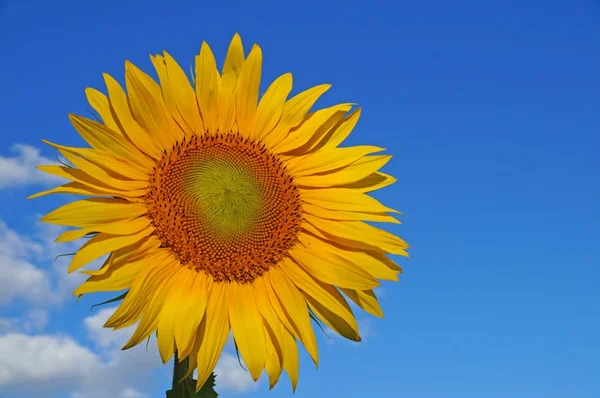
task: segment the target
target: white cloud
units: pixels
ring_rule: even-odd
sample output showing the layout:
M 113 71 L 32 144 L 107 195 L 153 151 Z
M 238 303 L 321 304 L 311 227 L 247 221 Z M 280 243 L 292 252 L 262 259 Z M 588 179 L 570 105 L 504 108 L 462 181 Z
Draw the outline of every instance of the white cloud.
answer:
M 375 333 L 372 321 L 372 318 L 357 318 L 357 323 L 361 341 L 357 342 L 347 339 L 325 325 L 322 326 L 326 334 L 329 338 L 325 337 L 324 339 L 327 343 L 331 344 L 335 344 L 339 342 L 345 343 L 351 346 L 355 347 L 359 347 L 364 346 L 365 343 L 369 341 L 376 336 Z M 315 333 L 321 332 L 320 328 L 317 326 L 315 326 Z
M 0 279 L 0 304 L 5 303 L 18 296 L 23 295 L 32 300 L 41 300 L 48 296 L 50 291 L 50 284 L 43 270 L 32 264 L 29 260 L 36 255 L 40 255 L 43 251 L 43 246 L 39 243 L 20 235 L 7 227 L 4 223 L 0 222 L 0 274 L 3 276 Z
M 163 367 L 158 354 L 155 341 L 151 341 L 148 345 L 148 351 L 153 356 L 139 355 L 142 353 L 130 354 L 133 350 L 145 349 L 145 343 L 128 351 L 117 350 L 125 344 L 133 332 L 133 328 L 124 328 L 116 331 L 102 327 L 110 315 L 114 312 L 115 308 L 104 308 L 94 315 L 84 319 L 84 324 L 89 338 L 94 341 L 97 347 L 107 350 L 110 359 L 121 364 L 118 368 L 130 369 L 134 368 L 140 370 L 139 376 L 143 375 L 138 361 L 143 361 L 147 369 L 159 369 Z M 221 357 L 216 367 L 215 372 L 217 376 L 217 390 L 239 393 L 246 392 L 254 389 L 259 385 L 252 380 L 249 373 L 241 367 L 235 355 L 224 352 Z M 234 349 L 233 340 L 230 335 L 225 349 Z
M 16 298 L 22 298 L 30 302 L 46 307 L 59 304 L 69 297 L 76 286 L 83 282 L 85 276 L 79 273 L 71 274 L 67 273 L 69 258 L 60 258 L 55 261 L 57 255 L 75 251 L 80 243 L 55 243 L 54 240 L 62 228 L 52 225 L 48 225 L 40 222 L 36 223 L 37 232 L 30 237 L 19 234 L 0 221 L 0 275 L 0 304 L 5 304 Z M 93 262 L 89 267 L 98 267 L 105 258 L 102 258 Z M 41 267 L 37 264 L 43 264 L 47 267 Z
M 149 396 L 142 393 L 130 387 L 127 387 L 115 395 L 111 395 L 110 390 L 103 390 L 99 391 L 97 390 L 91 393 L 87 392 L 75 392 L 70 395 L 70 398 L 104 398 L 109 396 L 117 398 L 146 398 Z
M 148 396 L 146 395 L 141 393 L 131 388 L 127 388 L 123 390 L 119 396 L 119 398 L 144 398 Z
M 0 389 L 23 394 L 30 394 L 71 391 L 70 398 L 103 398 L 107 397 L 128 398 L 146 398 L 157 385 L 149 384 L 148 380 L 157 381 L 153 374 L 158 370 L 166 370 L 159 357 L 155 341 L 150 341 L 147 350 L 144 343 L 124 352 L 120 349 L 132 334 L 134 328 L 128 328 L 116 331 L 102 327 L 115 308 L 111 307 L 103 309 L 83 320 L 84 329 L 91 345 L 87 346 L 64 334 L 31 334 L 11 332 L 0 336 Z M 236 393 L 243 393 L 257 388 L 258 384 L 254 382 L 247 371 L 241 368 L 235 355 L 224 352 L 216 368 L 218 391 L 228 391 Z M 32 313 L 31 318 L 43 318 L 40 313 Z M 164 389 L 169 383 L 168 379 L 161 383 Z M 6 322 L 9 328 L 15 328 L 14 324 Z
M 235 352 L 235 344 L 232 333 L 230 333 L 227 340 L 222 354 L 214 371 L 216 375 L 216 390 L 219 392 L 225 391 L 237 393 L 247 392 L 258 388 L 259 383 L 255 382 L 248 371 L 246 366 L 240 356 L 241 366 L 237 356 L 232 354 Z M 194 377 L 197 377 L 197 371 L 194 371 Z
M 384 287 L 380 286 L 373 288 L 373 290 L 374 292 L 378 298 L 379 299 L 385 298 L 387 295 L 387 291 Z
M 22 325 L 22 329 L 26 331 L 26 332 L 30 332 L 39 331 L 44 329 L 48 322 L 48 312 L 44 310 L 39 309 L 33 310 L 27 313 L 23 321 Z
M 4 333 L 19 332 L 31 333 L 32 332 L 38 332 L 44 330 L 48 322 L 48 312 L 44 310 L 31 310 L 22 317 L 0 318 L 0 334 Z
M 146 398 L 145 391 L 153 386 L 148 383 L 152 372 L 162 366 L 155 344 L 150 344 L 146 352 L 145 343 L 126 351 L 120 350 L 132 331 L 131 329 L 117 332 L 101 327 L 115 308 L 108 308 L 84 319 L 83 323 L 89 337 L 92 341 L 92 347 L 87 347 L 68 336 L 57 334 L 30 335 L 21 333 L 11 333 L 0 335 L 0 389 L 31 394 L 43 392 L 71 391 L 71 398 L 103 398 L 107 397 L 128 398 Z
M 259 384 L 254 382 L 248 371 L 241 367 L 236 356 L 227 353 L 223 353 L 215 369 L 216 379 L 216 388 L 219 392 L 225 390 L 238 393 L 246 392 L 257 388 Z
M 10 319 L 6 318 L 0 318 L 0 334 L 7 333 L 14 331 L 15 329 L 14 321 Z
M 138 398 L 145 397 L 141 390 L 149 387 L 147 382 L 151 377 L 152 372 L 163 367 L 160 359 L 155 341 L 150 341 L 147 350 L 145 342 L 125 352 L 121 350 L 133 332 L 134 327 L 122 329 L 117 331 L 103 327 L 104 324 L 117 307 L 103 308 L 95 314 L 85 318 L 83 322 L 88 337 L 93 343 L 100 356 L 103 360 L 103 364 L 97 369 L 95 374 L 90 374 L 85 382 L 85 391 L 86 395 L 81 395 L 82 398 L 103 398 L 109 396 L 114 396 L 124 398 Z M 83 390 L 78 393 L 83 394 Z
M 32 146 L 21 144 L 16 144 L 11 147 L 11 151 L 15 156 L 0 156 L 0 189 L 33 184 L 52 185 L 57 185 L 65 183 L 64 179 L 44 173 L 34 167 L 40 165 L 56 164 L 57 162 L 41 155 L 40 149 Z
M 361 335 L 362 341 L 369 340 L 376 336 L 372 320 L 371 318 L 361 318 L 363 319 L 358 319 L 357 324 L 358 322 L 359 331 Z
M 132 328 L 127 328 L 116 330 L 102 327 L 104 324 L 114 311 L 116 307 L 110 307 L 108 308 L 104 308 L 93 315 L 85 318 L 83 322 L 89 339 L 95 343 L 97 347 L 104 349 L 119 348 L 125 345 L 132 332 Z
M 9 387 L 14 386 L 26 386 L 30 387 L 40 385 L 51 388 L 64 383 L 70 384 L 93 371 L 99 366 L 98 359 L 94 353 L 80 345 L 68 336 L 59 336 L 43 335 L 33 336 L 17 333 L 12 333 L 0 336 L 0 350 L 3 354 L 0 358 L 0 385 Z

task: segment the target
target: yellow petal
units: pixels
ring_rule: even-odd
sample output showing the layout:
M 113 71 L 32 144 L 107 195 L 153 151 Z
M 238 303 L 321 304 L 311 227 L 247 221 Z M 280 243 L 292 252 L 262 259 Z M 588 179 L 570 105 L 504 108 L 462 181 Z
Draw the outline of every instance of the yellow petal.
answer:
M 298 373 L 298 353 L 295 338 L 301 336 L 295 325 L 290 322 L 287 310 L 284 309 L 271 284 L 267 277 L 257 279 L 254 283 L 257 292 L 256 296 L 258 305 L 262 315 L 269 326 L 267 330 L 274 332 L 268 336 L 278 340 L 281 351 L 282 365 L 291 379 L 294 390 L 297 383 Z
M 143 72 L 129 61 L 127 61 L 125 66 L 126 72 L 126 84 L 133 116 L 144 129 L 154 136 L 157 141 L 160 142 L 162 149 L 168 149 L 172 147 L 175 142 L 183 139 L 184 135 L 182 130 L 180 129 L 169 115 L 161 93 L 160 86 L 149 76 Z
M 308 272 L 312 276 L 321 281 L 331 285 L 362 290 L 368 289 L 381 285 L 378 281 L 367 272 L 347 258 L 341 257 L 341 253 L 332 246 L 318 239 L 304 233 L 300 233 L 298 237 L 302 245 L 298 245 L 289 251 L 290 256 Z
M 355 162 L 370 154 L 384 150 L 384 148 L 373 146 L 355 146 L 353 147 L 328 149 L 312 153 L 307 155 L 290 157 L 285 160 L 288 171 L 293 174 L 295 178 L 301 176 L 305 176 L 334 171 L 341 168 L 346 167 Z
M 279 304 L 277 310 L 272 306 L 271 301 L 276 301 L 274 302 L 279 303 L 273 291 L 272 299 L 270 301 L 269 293 L 267 290 L 268 287 L 272 292 L 269 281 L 267 277 L 262 277 L 257 279 L 253 282 L 254 290 L 255 291 L 254 295 L 258 309 L 265 321 L 269 326 L 269 327 L 275 331 L 279 331 L 279 326 L 282 325 L 282 321 L 278 317 L 279 313 L 283 313 L 283 309 Z M 289 328 L 293 329 L 290 323 Z
M 381 280 L 398 281 L 398 271 L 395 270 L 389 267 L 386 262 L 380 260 L 380 258 L 373 255 L 374 251 L 365 251 L 362 249 L 355 249 L 353 250 L 349 249 L 344 251 L 344 255 L 348 256 L 348 258 L 364 270 L 374 277 Z M 390 262 L 392 260 L 386 259 Z
M 201 388 L 214 369 L 220 356 L 228 336 L 230 329 L 228 307 L 229 300 L 228 295 L 228 286 L 224 284 L 216 283 L 213 285 L 211 295 L 208 301 L 206 309 L 206 314 L 200 326 L 197 338 L 201 342 L 197 354 L 197 382 L 196 391 Z
M 292 88 L 292 77 L 291 73 L 286 73 L 277 78 L 269 87 L 262 97 L 258 106 L 254 128 L 251 131 L 252 135 L 260 139 L 270 133 L 280 120 L 284 109 L 286 100 Z
M 171 55 L 165 52 L 164 54 L 167 73 L 170 83 L 172 91 L 175 93 L 174 100 L 176 106 L 183 119 L 191 132 L 198 134 L 204 132 L 204 128 L 197 102 L 195 92 L 188 79 L 184 71 Z
M 388 232 L 359 221 L 335 221 L 323 219 L 305 213 L 304 219 L 324 233 L 327 236 L 333 236 L 352 241 L 357 242 L 357 247 L 361 247 L 361 243 L 374 247 L 380 248 L 388 253 L 407 256 L 405 249 L 409 248 L 408 244 L 398 237 Z
M 377 190 L 385 187 L 394 183 L 398 180 L 390 175 L 383 173 L 379 172 L 375 172 L 367 176 L 362 179 L 357 181 L 344 184 L 337 185 L 337 188 L 343 188 L 352 189 L 361 192 L 365 193 Z
M 139 165 L 126 162 L 118 158 L 107 152 L 86 148 L 77 148 L 65 146 L 53 143 L 46 140 L 41 141 L 57 149 L 74 165 L 85 170 L 82 166 L 75 164 L 72 159 L 76 157 L 84 158 L 88 163 L 91 162 L 95 166 L 104 169 L 104 174 L 110 174 L 111 179 L 116 178 L 120 180 L 135 180 L 144 181 L 148 179 L 151 170 L 145 170 Z M 70 156 L 65 155 L 67 152 Z
M 235 124 L 235 95 L 234 91 L 232 91 L 222 86 L 219 90 L 218 103 L 218 118 L 217 125 L 220 131 L 230 133 L 228 132 L 237 131 Z
M 173 286 L 162 304 L 157 326 L 158 330 L 157 343 L 162 362 L 166 364 L 174 354 L 175 348 L 174 330 L 178 327 L 183 315 L 186 315 L 181 310 L 181 302 L 187 298 L 193 286 L 194 279 L 197 274 L 196 270 L 190 270 L 186 267 L 182 267 L 182 270 L 174 277 Z
M 188 271 L 186 267 L 174 268 L 173 272 L 169 277 L 162 280 L 160 284 L 155 286 L 150 299 L 146 305 L 138 326 L 128 341 L 122 349 L 125 350 L 134 346 L 147 339 L 149 335 L 157 329 L 159 322 L 159 316 L 166 300 L 170 295 L 175 293 L 178 289 L 177 283 L 179 279 L 179 275 Z
M 85 228 L 113 222 L 131 220 L 147 213 L 147 207 L 143 204 L 133 203 L 123 200 L 108 198 L 92 198 L 77 201 L 64 205 L 42 217 L 41 221 L 60 225 Z
M 384 314 L 379 304 L 375 293 L 371 290 L 359 291 L 361 290 L 341 289 L 357 306 L 358 306 L 367 312 L 373 315 L 383 318 Z
M 354 182 L 359 181 L 364 178 L 375 172 L 385 165 L 392 157 L 388 155 L 377 155 L 365 157 L 344 168 L 326 174 L 306 176 L 301 176 L 294 180 L 299 185 L 309 187 L 326 187 L 326 188 L 345 185 Z
M 387 207 L 382 204 L 377 200 L 357 190 L 342 188 L 326 188 L 324 189 L 301 189 L 300 194 L 303 201 L 322 208 L 332 210 L 381 213 L 389 212 L 400 213 L 397 211 Z
M 105 233 L 113 235 L 130 235 L 138 232 L 150 225 L 151 221 L 148 217 L 141 217 L 133 220 L 121 221 L 82 229 L 65 231 L 60 234 L 55 241 L 58 242 L 68 242 L 73 241 L 91 233 Z
M 255 280 L 253 284 L 255 291 L 255 295 L 256 303 L 260 313 L 262 316 L 266 325 L 266 329 L 271 331 L 273 334 L 271 337 L 276 340 L 274 343 L 276 347 L 280 347 L 281 331 L 283 324 L 281 318 L 285 319 L 285 323 L 289 329 L 294 330 L 294 328 L 288 320 L 282 307 L 273 290 L 270 286 L 270 283 L 266 277 L 262 277 Z M 277 308 L 275 309 L 271 302 L 274 302 Z
M 90 196 L 113 196 L 119 198 L 127 198 L 132 201 L 137 201 L 134 199 L 144 195 L 146 191 L 123 191 L 107 188 L 94 187 L 78 182 L 70 182 L 60 186 L 28 196 L 27 199 L 32 199 L 50 194 L 68 194 Z
M 169 254 L 165 251 L 156 251 L 148 253 L 145 257 L 140 259 L 126 263 L 122 263 L 116 266 L 112 266 L 106 267 L 107 271 L 99 275 L 92 275 L 81 285 L 73 293 L 74 296 L 97 292 L 107 292 L 124 290 L 130 287 L 135 279 L 149 266 L 148 264 L 157 262 L 166 261 Z
M 228 49 L 223 68 L 223 76 L 222 83 L 224 88 L 228 89 L 228 91 L 233 91 L 245 60 L 243 45 L 240 35 L 236 33 L 233 38 Z
M 96 196 L 96 194 L 92 193 L 87 190 L 85 185 L 77 182 L 70 182 L 48 190 L 38 192 L 34 194 L 27 196 L 27 199 L 34 199 L 43 196 L 51 194 L 68 194 L 92 196 Z M 101 196 L 104 194 L 98 194 Z
M 223 73 L 221 81 L 221 87 L 219 91 L 219 124 L 221 131 L 228 132 L 234 129 L 235 117 L 234 118 L 235 88 L 245 59 L 244 52 L 240 36 L 236 33 L 231 42 L 228 50 L 223 68 Z
M 349 115 L 341 120 L 335 127 L 328 132 L 328 133 L 313 150 L 318 150 L 321 148 L 335 148 L 345 140 L 349 135 L 354 128 L 358 121 L 360 117 L 362 109 L 358 108 Z
M 332 85 L 324 84 L 312 88 L 298 94 L 286 102 L 282 116 L 276 128 L 269 134 L 262 139 L 269 147 L 273 147 L 287 137 L 290 130 L 302 122 L 308 112 L 321 95 L 325 93 Z
M 142 190 L 146 189 L 148 185 L 148 181 L 133 180 L 124 178 L 123 177 L 119 178 L 115 174 L 108 171 L 84 158 L 75 155 L 71 152 L 59 148 L 59 151 L 70 163 L 96 180 L 100 181 L 105 185 L 126 191 L 138 190 Z
M 161 257 L 157 254 L 153 261 L 149 261 L 146 268 L 135 278 L 125 298 L 119 306 L 106 322 L 104 326 L 119 329 L 133 325 L 138 321 L 146 307 L 146 304 L 157 288 L 163 285 L 163 282 L 173 276 L 175 272 L 181 268 L 181 264 L 172 254 L 168 249 L 158 249 L 157 252 L 163 252 L 167 253 L 167 259 L 158 261 Z
M 110 256 L 102 267 L 97 270 L 82 270 L 80 273 L 93 276 L 102 275 L 114 267 L 119 267 L 130 262 L 146 257 L 147 253 L 159 248 L 162 244 L 159 238 L 155 235 L 151 235 L 133 244 L 112 252 Z
M 292 323 L 291 319 L 274 290 L 268 277 L 264 277 L 264 283 L 262 285 L 268 299 L 268 305 L 258 300 L 259 309 L 264 319 L 268 321 L 272 325 L 282 324 L 294 337 L 300 337 L 301 335 L 296 325 Z M 272 321 L 273 314 L 276 314 L 276 320 Z M 258 289 L 259 284 L 255 282 Z M 267 312 L 272 309 L 272 313 Z M 261 297 L 258 294 L 257 297 Z
M 239 284 L 234 282 L 229 284 L 229 314 L 232 332 L 240 353 L 243 358 L 254 381 L 257 381 L 261 374 L 265 364 L 265 341 L 263 321 L 255 301 L 253 286 L 246 284 Z
M 272 389 L 276 384 L 280 377 L 282 370 L 283 370 L 282 365 L 283 356 L 280 344 L 281 337 L 275 337 L 275 332 L 271 330 L 269 326 L 265 322 L 265 345 L 266 349 L 265 370 L 269 377 L 269 389 Z M 280 336 L 281 331 L 278 331 Z
M 218 71 L 216 67 L 216 62 L 213 54 L 207 43 L 203 42 L 201 48 L 200 55 L 196 57 L 196 94 L 200 111 L 205 129 L 211 133 L 215 133 L 218 127 L 218 99 L 219 95 L 218 78 Z
M 397 275 L 402 273 L 402 268 L 400 267 L 392 260 L 387 256 L 387 252 L 380 248 L 364 243 L 361 241 L 352 240 L 329 234 L 326 233 L 315 227 L 309 223 L 304 223 L 302 227 L 304 231 L 308 232 L 313 235 L 325 241 L 331 242 L 337 246 L 347 250 L 355 251 L 358 249 L 363 252 L 376 259 L 391 270 Z M 403 255 L 409 256 L 406 250 Z
M 141 151 L 148 156 L 159 160 L 162 154 L 160 143 L 148 132 L 142 128 L 132 115 L 127 96 L 124 90 L 114 78 L 107 74 L 103 74 L 108 92 L 112 111 L 118 120 L 123 135 L 129 138 L 132 143 Z
M 294 393 L 297 386 L 298 381 L 299 369 L 299 361 L 298 350 L 296 342 L 294 338 L 290 332 L 283 328 L 282 335 L 283 367 L 288 375 L 290 379 L 292 386 Z
M 95 191 L 109 192 L 113 191 L 117 192 L 117 196 L 126 196 L 120 194 L 122 192 L 130 195 L 132 191 L 124 191 L 108 186 L 81 170 L 76 168 L 56 165 L 41 165 L 39 166 L 34 166 L 41 171 L 56 176 L 74 181 L 91 188 L 92 191 L 97 190 Z
M 198 332 L 199 326 L 204 316 L 208 298 L 211 293 L 213 283 L 212 278 L 203 272 L 197 272 L 192 289 L 189 291 L 189 295 L 180 303 L 181 316 L 179 320 L 180 324 L 175 330 L 175 340 L 180 358 L 184 358 L 189 355 L 193 350 Z
M 69 266 L 68 271 L 70 273 L 82 267 L 92 261 L 113 251 L 129 245 L 141 239 L 150 235 L 156 229 L 152 226 L 150 226 L 145 228 L 141 231 L 135 234 L 122 236 L 100 233 L 89 240 L 79 249 L 73 258 Z
M 394 271 L 398 274 L 402 274 L 402 268 L 397 265 L 393 260 L 389 258 L 386 252 L 380 249 L 375 249 L 371 248 L 370 250 L 365 250 L 370 256 L 374 257 L 384 264 L 389 268 Z
M 119 128 L 113 117 L 111 113 L 110 104 L 108 98 L 98 90 L 91 88 L 86 88 L 85 90 L 86 96 L 90 105 L 98 114 L 102 120 L 105 125 L 110 129 L 116 132 L 120 132 Z
M 183 361 L 187 356 L 188 362 L 188 370 L 182 380 L 192 375 L 196 371 L 197 365 L 197 355 L 200 345 L 200 340 L 194 337 L 193 340 L 194 341 L 193 346 L 189 353 L 186 357 L 182 354 L 178 353 L 179 362 Z M 196 330 L 195 337 L 199 334 Z
M 281 337 L 283 326 L 269 300 L 268 293 L 265 286 L 265 282 L 266 278 L 261 277 L 254 281 L 253 285 L 255 292 L 255 297 L 257 306 L 263 318 L 265 329 L 265 338 L 266 350 L 265 369 L 269 377 L 270 383 L 270 389 L 274 387 L 278 380 L 282 371 L 282 360 L 283 356 L 281 348 Z M 272 292 L 274 300 L 278 300 L 274 292 Z M 283 312 L 282 307 L 279 312 Z
M 313 313 L 328 327 L 347 339 L 358 342 L 362 340 L 357 330 L 357 327 L 349 325 L 346 320 L 343 319 L 317 300 L 316 300 L 311 297 L 307 297 L 308 304 Z M 339 294 L 339 292 L 335 291 Z
M 282 269 L 302 292 L 309 304 L 317 302 L 323 307 L 328 309 L 332 315 L 326 319 L 331 323 L 330 328 L 337 331 L 345 337 L 355 341 L 359 341 L 358 326 L 355 318 L 348 304 L 335 288 L 330 285 L 321 282 L 313 278 L 295 263 L 288 259 L 281 262 Z
M 93 148 L 112 153 L 116 156 L 129 162 L 142 166 L 144 170 L 150 170 L 155 164 L 147 157 L 142 155 L 136 147 L 132 145 L 121 136 L 103 125 L 88 119 L 76 115 L 70 114 L 69 117 L 72 124 L 79 133 Z
M 337 220 L 354 221 L 361 220 L 373 222 L 385 222 L 399 224 L 401 223 L 392 216 L 382 213 L 353 212 L 330 210 L 326 209 L 306 203 L 301 207 L 305 212 L 321 218 L 332 220 Z
M 318 110 L 306 117 L 302 124 L 290 131 L 288 135 L 279 143 L 272 147 L 272 151 L 275 153 L 283 153 L 291 151 L 307 143 L 319 129 L 324 124 L 338 112 L 342 111 L 346 112 L 351 109 L 351 104 L 341 104 Z
M 254 45 L 247 59 L 244 63 L 239 76 L 236 87 L 235 101 L 236 113 L 236 120 L 240 133 L 246 136 L 252 137 L 252 129 L 254 122 L 257 109 L 258 96 L 258 92 L 260 84 L 262 63 L 262 51 L 258 45 Z
M 93 275 L 102 275 L 109 271 L 114 256 L 114 252 L 111 252 L 105 260 L 100 268 L 95 270 L 83 270 L 79 271 L 80 274 Z M 120 252 L 128 247 L 133 247 L 137 244 L 133 244 L 124 248 L 120 249 Z M 78 294 L 78 302 L 82 295 Z M 149 237 L 145 238 L 148 239 Z
M 289 155 L 295 156 L 299 156 L 317 151 L 317 150 L 321 149 L 320 143 L 327 137 L 329 137 L 339 122 L 343 120 L 349 109 L 347 106 L 341 110 L 336 112 L 324 123 L 317 129 L 309 140 L 304 144 L 288 152 Z M 330 146 L 328 149 L 332 149 Z
M 175 100 L 179 97 L 179 93 L 173 89 L 170 78 L 169 78 L 164 57 L 160 55 L 149 56 L 157 73 L 159 79 L 162 96 L 165 105 L 168 112 L 167 118 L 172 117 L 179 126 L 184 129 L 184 132 L 189 133 L 186 135 L 191 135 L 187 128 L 187 125 L 183 119 L 178 109 Z M 194 104 L 196 103 L 194 94 Z
M 274 268 L 269 271 L 268 276 L 270 284 L 277 296 L 284 310 L 289 316 L 290 321 L 297 331 L 302 342 L 317 367 L 318 365 L 318 350 L 315 336 L 311 324 L 307 306 L 304 297 L 297 288 L 283 272 L 277 268 Z

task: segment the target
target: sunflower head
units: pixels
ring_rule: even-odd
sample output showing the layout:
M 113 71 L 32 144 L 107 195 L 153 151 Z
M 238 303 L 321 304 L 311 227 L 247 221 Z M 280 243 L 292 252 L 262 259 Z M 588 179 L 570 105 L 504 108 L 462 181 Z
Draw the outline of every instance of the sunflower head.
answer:
M 116 329 L 138 324 L 125 348 L 136 345 L 156 331 L 159 351 L 165 363 L 177 352 L 180 359 L 189 358 L 191 371 L 198 369 L 198 389 L 214 369 L 230 331 L 254 380 L 265 370 L 273 387 L 285 369 L 295 389 L 299 372 L 297 342 L 302 343 L 317 364 L 318 354 L 311 316 L 350 340 L 360 341 L 356 320 L 346 298 L 375 316 L 383 316 L 373 289 L 383 280 L 397 280 L 401 269 L 387 255 L 406 255 L 407 244 L 399 238 L 366 222 L 398 222 L 390 213 L 396 213 L 367 194 L 395 182 L 394 178 L 378 170 L 391 158 L 377 153 L 384 149 L 372 146 L 339 147 L 360 118 L 360 110 L 346 103 L 312 111 L 316 100 L 329 89 L 329 85 L 319 85 L 288 98 L 293 86 L 289 72 L 274 80 L 259 101 L 262 53 L 256 44 L 246 58 L 240 37 L 236 34 L 231 43 L 221 72 L 209 47 L 205 42 L 195 60 L 195 72 L 191 79 L 168 53 L 151 57 L 158 77 L 158 82 L 128 62 L 125 69 L 125 89 L 110 76 L 104 75 L 107 95 L 88 87 L 85 94 L 101 122 L 70 114 L 71 123 L 91 147 L 77 148 L 50 143 L 72 164 L 39 166 L 40 170 L 69 179 L 68 183 L 33 196 L 62 193 L 88 196 L 59 208 L 44 216 L 42 221 L 76 228 L 63 232 L 56 241 L 72 241 L 93 233 L 74 256 L 68 270 L 76 271 L 97 258 L 109 255 L 100 269 L 82 271 L 90 276 L 73 294 L 128 290 L 124 300 L 105 325 Z
M 299 191 L 281 160 L 276 155 L 270 154 L 260 142 L 249 140 L 237 132 L 205 136 L 193 136 L 178 143 L 176 149 L 163 155 L 152 174 L 146 197 L 149 215 L 156 227 L 155 234 L 171 248 L 179 260 L 199 272 L 204 272 L 218 282 L 250 283 L 280 261 L 288 250 L 295 244 L 297 234 L 301 229 L 301 208 Z

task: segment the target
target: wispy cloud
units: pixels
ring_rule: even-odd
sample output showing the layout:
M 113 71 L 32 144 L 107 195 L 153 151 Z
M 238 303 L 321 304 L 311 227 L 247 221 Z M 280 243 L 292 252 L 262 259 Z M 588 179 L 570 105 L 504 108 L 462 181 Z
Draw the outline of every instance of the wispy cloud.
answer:
M 29 394 L 70 391 L 70 398 L 103 398 L 107 397 L 128 398 L 142 398 L 150 394 L 154 386 L 148 385 L 149 376 L 163 367 L 154 341 L 150 341 L 147 350 L 144 343 L 124 352 L 120 349 L 126 342 L 132 332 L 131 327 L 116 331 L 102 327 L 115 308 L 111 306 L 83 319 L 83 326 L 90 344 L 87 345 L 64 333 L 50 334 L 29 334 L 17 331 L 0 335 L 0 350 L 3 354 L 0 358 L 0 389 Z M 236 393 L 243 393 L 257 388 L 249 373 L 240 366 L 236 357 L 229 353 L 224 353 L 215 369 L 218 379 L 218 390 Z
M 217 377 L 217 389 L 220 391 L 228 391 L 238 393 L 244 393 L 256 389 L 259 384 L 254 382 L 248 371 L 241 367 L 236 356 L 227 353 L 223 353 L 215 370 L 215 373 Z
M 0 220 L 0 275 L 0 304 L 6 304 L 17 298 L 21 298 L 31 303 L 38 304 L 42 307 L 47 307 L 59 304 L 69 297 L 74 288 L 84 280 L 86 276 L 79 274 L 66 274 L 69 258 L 61 258 L 55 261 L 57 255 L 74 251 L 80 243 L 58 244 L 53 241 L 61 229 L 58 227 L 39 223 L 35 225 L 36 232 L 30 236 L 25 236 L 12 229 Z M 90 267 L 97 266 L 101 259 L 94 262 Z
M 28 333 L 43 331 L 47 324 L 49 319 L 48 311 L 40 309 L 36 310 L 32 310 L 20 317 L 12 317 L 6 318 L 0 317 L 0 334 L 21 331 Z
M 149 373 L 162 365 L 154 344 L 150 344 L 148 351 L 141 345 L 125 352 L 120 351 L 128 336 L 127 331 L 120 333 L 101 327 L 115 308 L 109 308 L 84 319 L 83 324 L 91 341 L 89 347 L 64 334 L 45 334 L 31 335 L 19 332 L 0 335 L 0 350 L 3 354 L 0 358 L 0 387 L 9 391 L 31 394 L 64 391 L 71 391 L 71 398 L 104 398 L 108 396 L 126 398 L 145 398 L 144 390 L 151 386 L 146 386 Z
M 24 236 L 19 235 L 16 231 L 9 229 L 4 223 L 0 222 L 0 274 L 2 274 L 2 278 L 0 278 L 0 304 L 9 302 L 14 298 L 21 296 L 33 301 L 43 301 L 50 295 L 51 285 L 47 275 L 44 270 L 31 263 L 31 260 L 43 252 L 43 246 L 38 242 Z
M 20 144 L 16 144 L 11 147 L 10 152 L 14 155 L 10 156 L 0 156 L 0 189 L 4 189 L 36 184 L 45 186 L 62 184 L 67 181 L 59 177 L 53 176 L 38 170 L 35 166 L 40 165 L 57 164 L 58 162 L 43 156 L 38 148 L 28 145 Z

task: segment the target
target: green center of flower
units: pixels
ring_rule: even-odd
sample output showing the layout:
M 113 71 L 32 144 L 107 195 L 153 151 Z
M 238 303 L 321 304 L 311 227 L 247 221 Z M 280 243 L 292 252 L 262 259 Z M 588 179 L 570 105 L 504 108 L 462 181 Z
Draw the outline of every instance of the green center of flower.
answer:
M 145 199 L 158 237 L 184 264 L 211 275 L 216 282 L 226 281 L 244 283 L 251 282 L 278 262 L 297 241 L 296 235 L 301 229 L 301 204 L 298 190 L 280 159 L 266 150 L 264 146 L 236 134 L 214 136 L 196 136 L 178 143 L 159 160 L 149 181 L 149 186 Z
M 235 162 L 212 159 L 208 161 L 200 160 L 190 168 L 185 192 L 194 202 L 205 223 L 209 226 L 216 235 L 225 238 L 232 238 L 238 236 L 252 228 L 260 218 L 261 212 L 264 202 L 261 186 L 253 174 Z

